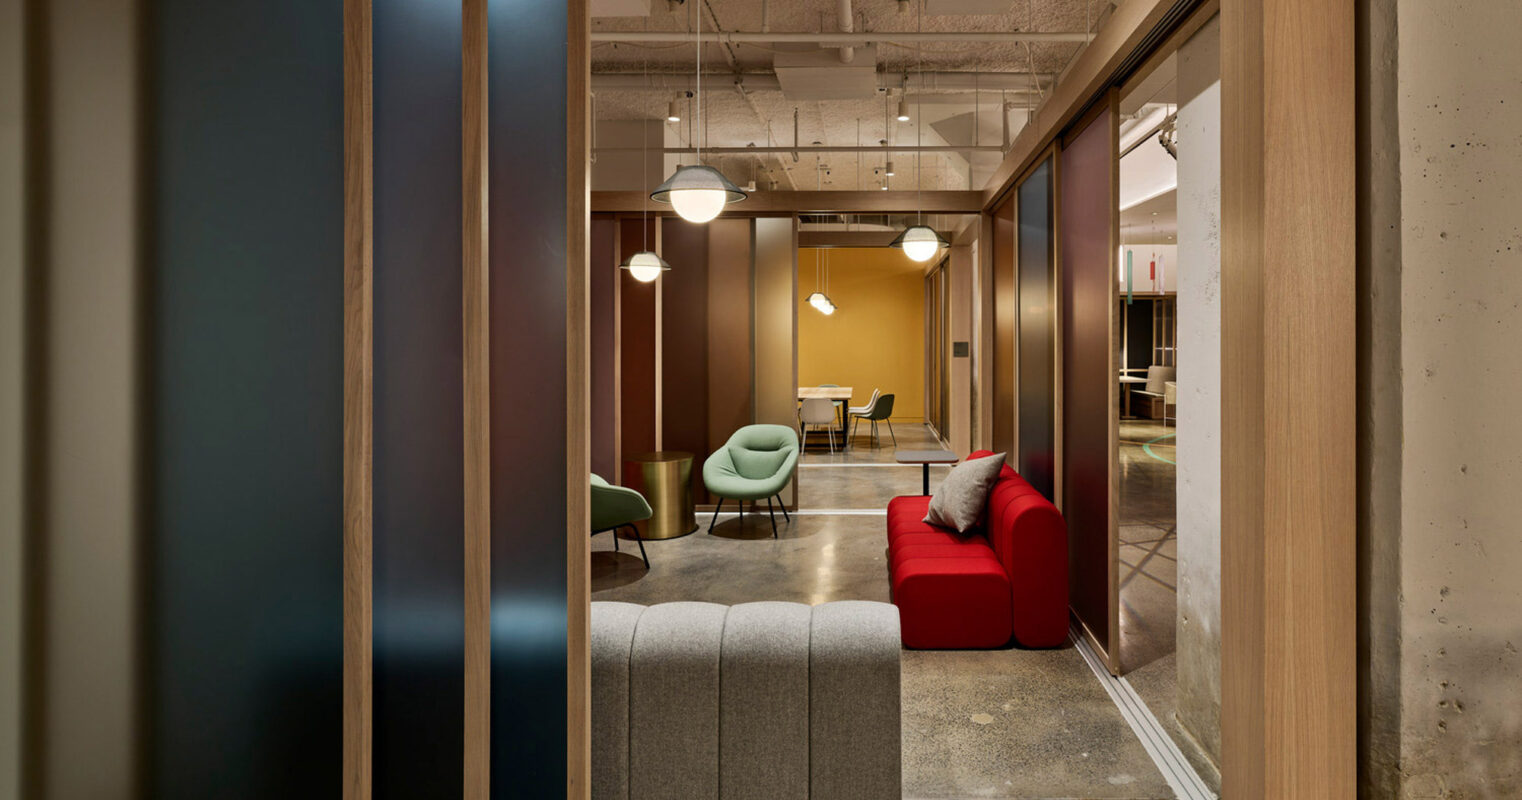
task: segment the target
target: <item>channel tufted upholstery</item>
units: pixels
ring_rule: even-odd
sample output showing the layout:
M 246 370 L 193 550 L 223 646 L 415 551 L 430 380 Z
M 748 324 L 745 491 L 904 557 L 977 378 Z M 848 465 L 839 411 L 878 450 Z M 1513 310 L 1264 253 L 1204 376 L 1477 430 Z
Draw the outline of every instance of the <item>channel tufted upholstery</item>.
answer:
M 898 609 L 882 602 L 844 601 L 813 606 L 775 601 L 730 606 L 685 602 L 646 606 L 613 602 L 593 602 L 591 618 L 592 672 L 592 797 L 596 800 L 823 798 L 846 800 L 885 800 L 900 797 L 900 653 Z

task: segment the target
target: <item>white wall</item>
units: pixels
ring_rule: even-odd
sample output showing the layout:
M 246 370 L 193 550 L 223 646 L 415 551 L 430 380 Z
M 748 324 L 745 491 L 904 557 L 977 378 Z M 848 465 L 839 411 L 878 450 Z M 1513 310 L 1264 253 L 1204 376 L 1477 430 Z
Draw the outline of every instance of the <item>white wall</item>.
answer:
M 1178 719 L 1218 764 L 1220 757 L 1220 641 L 1221 411 L 1220 196 L 1221 192 L 1219 18 L 1202 27 L 1181 49 L 1178 56 L 1179 128 L 1178 260 L 1187 266 L 1178 271 L 1179 386 L 1177 452 L 1178 600 L 1177 615 Z

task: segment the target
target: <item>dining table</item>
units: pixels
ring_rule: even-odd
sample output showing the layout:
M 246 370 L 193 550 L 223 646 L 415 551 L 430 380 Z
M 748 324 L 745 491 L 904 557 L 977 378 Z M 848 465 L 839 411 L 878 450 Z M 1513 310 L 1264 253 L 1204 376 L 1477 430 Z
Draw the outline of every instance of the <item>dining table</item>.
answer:
M 846 438 L 848 425 L 848 413 L 849 403 L 852 398 L 853 388 L 848 386 L 831 387 L 813 386 L 799 386 L 798 391 L 798 401 L 800 405 L 805 399 L 824 399 L 831 400 L 839 409 L 840 426 L 837 431 L 844 442 Z

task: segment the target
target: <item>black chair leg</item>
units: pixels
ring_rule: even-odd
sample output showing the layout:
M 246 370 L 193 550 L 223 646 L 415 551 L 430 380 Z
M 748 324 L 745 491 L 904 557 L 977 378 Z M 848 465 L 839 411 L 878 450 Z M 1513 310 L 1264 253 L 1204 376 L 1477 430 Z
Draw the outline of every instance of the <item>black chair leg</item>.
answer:
M 890 435 L 892 438 L 893 443 L 896 449 L 897 444 L 896 441 L 896 435 L 891 424 L 891 420 L 886 420 L 886 424 L 887 424 L 890 430 Z
M 724 498 L 719 497 L 714 512 L 708 531 L 710 533 L 712 532 L 713 528 L 722 507 Z
M 772 498 L 768 496 L 768 511 L 773 532 L 774 538 L 778 536 L 775 520 L 775 516 L 772 503 Z
M 613 539 L 615 544 L 615 552 L 619 552 L 619 532 L 616 526 L 612 531 L 613 535 Z
M 779 506 L 784 514 L 786 521 L 790 522 L 790 517 L 785 505 L 781 499 L 780 493 L 776 496 Z
M 642 560 L 647 570 L 651 567 L 646 554 L 642 536 L 636 525 L 630 524 L 629 526 L 633 532 L 640 549 Z M 615 538 L 616 540 L 616 531 Z

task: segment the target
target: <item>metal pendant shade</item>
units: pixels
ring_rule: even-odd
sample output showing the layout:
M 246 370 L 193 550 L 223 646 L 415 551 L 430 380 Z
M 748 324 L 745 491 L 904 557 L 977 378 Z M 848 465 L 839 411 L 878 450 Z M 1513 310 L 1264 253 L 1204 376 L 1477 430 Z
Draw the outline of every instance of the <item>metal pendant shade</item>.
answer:
M 839 308 L 822 292 L 816 291 L 806 298 L 805 302 L 827 316 L 832 314 Z
M 694 222 L 706 222 L 717 216 L 725 204 L 744 200 L 748 194 L 716 169 L 705 165 L 687 165 L 677 167 L 676 171 L 650 194 L 652 200 L 673 204 L 682 217 Z M 683 202 L 690 198 L 699 198 L 697 203 Z M 700 193 L 688 195 L 687 192 Z
M 633 254 L 620 266 L 621 269 L 628 270 L 635 279 L 647 283 L 656 279 L 662 271 L 666 271 L 671 269 L 670 265 L 654 252 L 646 251 L 641 251 Z
M 931 227 L 923 225 L 915 225 L 904 229 L 889 245 L 893 247 L 903 249 L 908 256 L 917 261 L 925 261 L 932 257 L 943 247 L 949 246 L 949 242 Z

